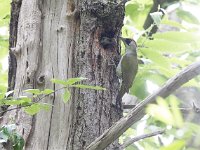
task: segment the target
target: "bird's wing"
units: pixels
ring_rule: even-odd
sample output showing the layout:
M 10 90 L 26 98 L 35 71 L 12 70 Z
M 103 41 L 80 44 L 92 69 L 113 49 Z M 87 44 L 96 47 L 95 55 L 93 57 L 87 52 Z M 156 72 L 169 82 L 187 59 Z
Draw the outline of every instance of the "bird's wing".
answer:
M 131 88 L 132 84 L 138 69 L 137 56 L 135 56 L 131 54 L 125 54 L 123 57 L 121 64 L 122 80 L 122 84 L 126 85 L 126 89 L 127 89 Z
M 122 72 L 121 67 L 122 69 L 121 64 L 124 56 L 122 56 L 118 65 L 116 69 L 117 76 L 121 79 L 122 77 Z

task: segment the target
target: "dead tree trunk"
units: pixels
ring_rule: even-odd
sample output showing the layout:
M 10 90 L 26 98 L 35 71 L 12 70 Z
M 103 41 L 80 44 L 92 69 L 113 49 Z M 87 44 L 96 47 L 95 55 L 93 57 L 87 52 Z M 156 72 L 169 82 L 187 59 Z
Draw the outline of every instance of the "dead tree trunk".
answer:
M 118 1 L 108 0 L 103 1 L 99 0 L 84 0 L 80 1 L 76 0 L 22 0 L 21 5 L 18 5 L 20 10 L 19 16 L 14 16 L 18 21 L 18 25 L 11 22 L 11 29 L 17 29 L 17 40 L 12 51 L 16 58 L 17 64 L 14 96 L 17 97 L 23 94 L 22 90 L 36 88 L 43 89 L 48 88 L 56 90 L 61 86 L 50 83 L 51 78 L 64 79 L 72 77 L 84 77 L 88 78 L 86 84 L 102 86 L 106 88 L 106 91 L 100 91 L 81 89 L 71 89 L 73 93 L 69 102 L 65 105 L 60 98 L 63 91 L 56 92 L 53 96 L 48 97 L 42 101 L 53 105 L 51 111 L 46 112 L 42 111 L 33 117 L 26 114 L 21 110 L 16 110 L 6 113 L 2 124 L 9 123 L 13 120 L 17 123 L 18 129 L 25 139 L 26 143 L 26 149 L 30 150 L 34 149 L 43 150 L 59 150 L 63 149 L 72 150 L 79 150 L 83 149 L 91 143 L 95 138 L 99 136 L 115 122 L 120 118 L 120 114 L 116 112 L 116 108 L 112 106 L 115 101 L 119 85 L 115 70 L 119 59 L 119 49 L 117 37 L 120 33 L 123 22 L 124 12 L 124 6 L 117 6 Z M 116 140 L 108 149 L 116 149 L 118 143 Z M 15 62 L 11 62 L 10 67 L 16 66 Z M 11 80 L 15 74 L 11 74 L 8 79 Z M 12 118 L 7 117 L 12 114 Z

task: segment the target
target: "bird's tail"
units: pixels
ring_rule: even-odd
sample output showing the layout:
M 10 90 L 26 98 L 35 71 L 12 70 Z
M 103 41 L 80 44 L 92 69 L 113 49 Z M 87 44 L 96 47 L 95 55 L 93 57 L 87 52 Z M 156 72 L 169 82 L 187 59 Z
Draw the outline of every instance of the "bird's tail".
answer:
M 129 92 L 129 88 L 125 85 L 127 84 L 122 83 L 121 87 L 120 88 L 119 92 L 116 99 L 116 106 L 121 109 L 122 109 L 122 98 L 124 95 L 124 94 Z

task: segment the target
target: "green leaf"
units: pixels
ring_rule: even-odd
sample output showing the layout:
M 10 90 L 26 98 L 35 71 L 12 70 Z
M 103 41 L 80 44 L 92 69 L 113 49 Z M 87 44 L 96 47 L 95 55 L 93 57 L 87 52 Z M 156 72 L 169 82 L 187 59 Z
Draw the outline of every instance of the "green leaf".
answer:
M 5 94 L 6 93 L 0 93 L 0 100 L 4 98 Z
M 45 103 L 37 103 L 40 107 L 42 110 L 49 111 L 52 106 L 52 105 Z
M 24 92 L 31 93 L 31 94 L 40 95 L 41 93 L 42 92 L 38 89 L 26 89 L 28 90 L 24 90 Z
M 149 114 L 158 120 L 165 123 L 166 124 L 170 125 L 174 125 L 173 115 L 169 109 L 169 107 L 167 103 L 163 98 L 159 97 L 158 96 L 157 101 L 158 105 L 154 104 L 149 104 L 146 110 L 148 114 Z
M 11 135 L 16 128 L 16 125 L 14 124 L 7 124 L 9 125 L 5 125 L 0 128 L 0 143 L 7 142 L 8 139 L 10 139 Z
M 145 70 L 145 72 L 158 73 L 158 75 L 161 75 L 167 77 L 165 78 L 169 78 L 175 75 L 179 72 L 180 72 L 180 70 L 173 68 L 174 69 L 170 68 L 172 69 L 167 69 L 159 66 L 158 64 L 150 63 L 151 64 L 146 64 L 139 70 L 142 70 L 138 72 L 138 75 L 143 73 Z M 147 75 L 147 79 L 148 81 L 148 77 Z
M 5 104 L 6 99 L 0 99 L 0 106 L 6 105 Z
M 199 24 L 199 22 L 197 18 L 191 13 L 189 11 L 181 10 L 183 9 L 178 9 L 177 12 L 176 12 L 179 17 L 184 20 L 190 23 L 197 24 Z
M 190 43 L 199 42 L 200 36 L 197 32 L 188 32 L 172 31 L 168 31 L 170 32 L 158 33 L 154 34 L 153 37 L 159 40 L 165 40 L 173 42 L 178 46 L 179 46 L 179 43 L 176 42 L 181 42 L 181 44 L 183 44 L 185 46 L 184 42 L 185 43 Z M 158 42 L 156 41 L 154 42 L 158 43 L 159 41 Z
M 182 86 L 184 87 L 195 87 L 200 88 L 199 82 L 198 82 L 194 79 L 189 80 L 187 83 L 186 83 Z
M 157 26 L 161 23 L 162 17 L 163 16 L 162 12 L 153 12 L 155 13 L 150 13 L 150 15 L 154 22 Z
M 0 0 L 0 11 L 1 9 L 0 14 L 0 26 L 6 26 L 7 25 L 9 21 L 9 17 L 7 17 L 11 15 L 9 15 L 10 13 L 9 14 L 10 6 L 10 1 L 6 0 Z
M 31 115 L 35 115 L 37 113 L 41 110 L 46 110 L 46 111 L 50 109 L 50 105 L 43 103 L 36 103 L 34 104 L 33 104 L 30 106 L 24 108 L 24 110 L 27 114 Z
M 140 99 L 144 99 L 148 94 L 147 88 L 146 85 L 146 80 L 145 80 L 146 78 L 144 73 L 143 76 L 140 78 L 137 74 L 136 77 L 131 88 L 130 89 L 130 94 L 134 95 Z
M 55 92 L 53 91 L 55 90 L 49 89 L 44 89 L 46 90 L 40 92 L 43 94 L 46 94 L 47 95 Z
M 13 144 L 13 149 L 16 150 L 23 150 L 23 149 L 25 142 L 23 138 L 19 135 L 18 134 L 14 134 L 14 138 L 12 142 Z
M 22 150 L 24 146 L 24 142 L 25 144 L 23 137 L 16 133 L 18 132 L 14 131 L 16 130 L 16 125 L 14 124 L 8 124 L 10 125 L 6 125 L 2 127 L 1 126 L 0 133 L 0 143 L 3 143 L 8 141 L 8 139 L 11 143 L 14 150 Z
M 193 48 L 192 48 L 191 44 L 186 43 L 182 43 L 178 44 L 177 42 L 161 39 L 156 39 L 152 40 L 149 40 L 145 42 L 145 47 L 153 49 L 154 51 L 158 51 L 162 53 L 175 53 L 173 54 L 179 53 L 192 52 L 190 51 L 195 49 Z
M 175 21 L 166 19 L 163 19 L 161 22 L 161 24 L 168 25 L 174 27 L 178 27 L 176 28 L 187 30 L 187 28 L 186 28 L 181 24 Z
M 179 104 L 178 100 L 175 96 L 171 95 L 169 98 L 169 102 L 171 107 L 171 109 L 174 119 L 174 124 L 175 126 L 180 128 L 181 127 L 182 127 L 184 123 L 182 115 L 180 110 L 178 106 Z
M 149 59 L 160 66 L 161 67 L 168 69 L 170 69 L 170 63 L 168 59 L 158 52 L 150 48 L 142 48 L 144 49 L 140 49 L 140 52 L 144 55 Z
M 18 105 L 22 104 L 27 103 L 26 101 L 22 100 L 7 100 L 3 102 L 6 104 L 4 105 L 9 105 L 13 106 L 14 105 Z M 30 100 L 31 102 L 31 99 Z
M 54 83 L 64 85 L 66 86 L 67 85 L 66 81 L 57 79 L 51 79 L 51 82 Z
M 31 102 L 32 101 L 31 98 L 30 98 L 26 96 L 21 96 L 17 99 L 19 100 L 23 100 L 25 102 Z
M 172 58 L 168 58 L 171 63 L 179 66 L 182 68 L 187 66 L 191 64 L 192 64 L 192 62 L 188 60 L 184 59 L 180 59 L 179 57 L 170 57 Z
M 5 135 L 1 130 L 0 133 L 0 143 L 6 143 L 7 142 L 9 137 L 7 136 L 9 135 Z
M 12 99 L 10 100 L 4 99 L 2 102 L 3 105 L 12 105 L 10 106 L 15 105 L 21 105 L 29 103 L 32 101 L 31 98 L 26 97 L 28 96 L 21 96 L 16 100 Z
M 67 89 L 65 89 L 65 91 L 63 95 L 63 102 L 66 103 L 67 103 L 71 96 L 71 94 L 69 90 Z
M 39 112 L 40 111 L 40 107 L 36 104 L 34 104 L 30 106 L 25 108 L 24 109 L 25 112 L 30 115 L 33 115 Z
M 153 2 L 154 1 L 151 1 L 147 2 L 147 0 L 143 1 L 139 0 L 141 1 L 136 0 L 138 1 L 129 1 L 131 2 L 127 3 L 126 8 L 126 13 L 125 11 L 126 19 L 126 23 L 124 24 L 129 25 L 133 27 L 134 26 L 135 28 L 143 30 L 143 26 L 141 25 L 143 25 L 148 13 L 150 10 L 152 6 Z
M 80 77 L 78 78 L 71 78 L 66 81 L 67 86 L 68 85 L 71 85 L 77 82 L 79 82 L 83 80 L 86 80 L 88 78 Z
M 75 84 L 77 85 L 72 85 L 69 87 L 74 87 L 78 88 L 87 89 L 100 90 L 105 90 L 107 89 L 99 86 L 93 86 L 80 84 Z
M 184 147 L 186 143 L 186 141 L 184 140 L 175 140 L 174 142 L 169 145 L 162 148 L 159 149 L 161 150 L 182 150 Z

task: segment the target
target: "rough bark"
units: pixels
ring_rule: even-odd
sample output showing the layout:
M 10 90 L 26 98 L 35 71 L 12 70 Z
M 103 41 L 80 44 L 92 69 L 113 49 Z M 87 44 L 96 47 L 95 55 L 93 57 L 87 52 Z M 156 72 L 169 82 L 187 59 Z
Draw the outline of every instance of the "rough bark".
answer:
M 115 101 L 119 84 L 116 76 L 115 67 L 118 62 L 119 58 L 117 37 L 120 33 L 124 15 L 124 6 L 116 6 L 117 2 L 104 1 L 104 3 L 99 0 L 84 0 L 80 1 L 76 0 L 22 0 L 18 22 L 17 46 L 11 50 L 15 54 L 17 62 L 17 70 L 15 84 L 15 98 L 23 94 L 22 90 L 29 88 L 37 88 L 41 89 L 48 88 L 56 90 L 61 87 L 50 82 L 51 78 L 65 79 L 72 77 L 86 77 L 89 79 L 83 83 L 102 86 L 108 89 L 105 91 L 101 91 L 78 89 L 71 89 L 72 94 L 71 99 L 66 105 L 62 101 L 63 90 L 52 95 L 42 101 L 53 105 L 51 111 L 46 112 L 42 111 L 34 117 L 29 116 L 21 110 L 17 110 L 6 113 L 2 124 L 9 123 L 13 120 L 17 123 L 18 131 L 22 134 L 26 141 L 26 150 L 39 149 L 43 150 L 48 149 L 57 149 L 78 150 L 83 149 L 91 143 L 95 138 L 99 136 L 115 122 L 119 119 L 121 114 L 116 111 L 112 104 Z M 118 145 L 117 141 L 106 149 L 115 149 Z M 109 43 L 105 43 L 104 39 L 108 39 Z M 11 114 L 13 119 L 8 118 Z M 8 77 L 11 79 L 12 75 Z
M 11 4 L 11 11 L 12 9 L 11 14 L 10 24 L 10 28 L 9 32 L 10 30 L 9 43 L 9 63 L 8 80 L 8 91 L 10 91 L 14 89 L 15 84 L 16 70 L 17 64 L 15 56 L 11 51 L 11 49 L 15 47 L 16 45 L 17 39 L 17 35 L 18 19 L 21 6 L 21 0 L 17 0 L 19 1 L 13 1 Z

